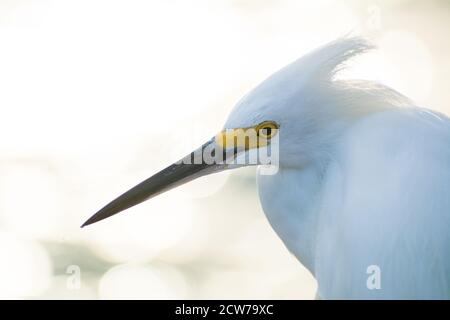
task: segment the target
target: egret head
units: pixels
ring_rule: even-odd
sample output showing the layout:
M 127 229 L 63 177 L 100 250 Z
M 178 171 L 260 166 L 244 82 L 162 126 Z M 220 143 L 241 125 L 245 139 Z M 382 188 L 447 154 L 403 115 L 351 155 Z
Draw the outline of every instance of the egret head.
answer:
M 359 38 L 352 38 L 332 42 L 300 58 L 272 75 L 240 100 L 234 108 L 225 124 L 225 129 L 254 127 L 265 121 L 272 121 L 280 126 L 279 139 L 280 164 L 284 166 L 303 166 L 322 157 L 345 122 L 357 114 L 346 105 L 341 105 L 351 101 L 345 98 L 349 93 L 349 87 L 334 79 L 336 73 L 348 58 L 372 48 L 367 42 Z
M 380 106 L 390 106 L 406 104 L 404 97 L 392 90 L 380 85 L 365 81 L 337 81 L 334 76 L 346 60 L 372 47 L 362 38 L 345 38 L 330 43 L 306 55 L 275 73 L 250 92 L 239 101 L 229 116 L 222 131 L 199 148 L 187 156 L 134 187 L 104 207 L 83 224 L 83 226 L 99 221 L 198 177 L 224 170 L 250 165 L 266 163 L 276 159 L 280 166 L 291 167 L 301 167 L 327 157 L 340 132 L 352 121 L 362 115 L 380 110 Z

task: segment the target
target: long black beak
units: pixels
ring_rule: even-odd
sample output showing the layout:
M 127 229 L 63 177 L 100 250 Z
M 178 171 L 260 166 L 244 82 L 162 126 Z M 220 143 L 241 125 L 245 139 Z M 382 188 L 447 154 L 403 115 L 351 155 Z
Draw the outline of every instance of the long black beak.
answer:
M 87 220 L 81 227 L 86 226 L 107 218 L 162 193 L 193 180 L 199 177 L 231 168 L 237 167 L 237 165 L 228 165 L 230 158 L 234 158 L 238 153 L 237 149 L 230 153 L 222 150 L 221 157 L 222 161 L 207 161 L 203 156 L 208 149 L 212 151 L 213 156 L 218 152 L 214 138 L 181 160 L 164 169 L 146 180 L 142 182 L 112 201 Z

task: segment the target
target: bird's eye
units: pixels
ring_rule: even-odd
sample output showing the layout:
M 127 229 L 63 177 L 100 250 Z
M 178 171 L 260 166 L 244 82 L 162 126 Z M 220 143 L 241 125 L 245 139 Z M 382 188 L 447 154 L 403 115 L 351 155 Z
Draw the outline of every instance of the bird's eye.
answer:
M 267 136 L 271 136 L 272 132 L 272 128 L 270 127 L 264 127 L 263 129 L 262 127 L 262 131 L 261 129 L 263 135 Z
M 272 138 L 277 132 L 277 130 L 279 127 L 277 123 L 272 121 L 265 121 L 257 126 L 256 128 L 258 136 L 268 139 Z

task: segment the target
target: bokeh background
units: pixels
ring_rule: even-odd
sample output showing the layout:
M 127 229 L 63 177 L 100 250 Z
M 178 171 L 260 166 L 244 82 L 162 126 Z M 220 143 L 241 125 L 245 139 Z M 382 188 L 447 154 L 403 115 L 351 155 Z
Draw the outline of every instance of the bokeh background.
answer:
M 327 0 L 305 1 L 283 0 L 148 1 L 128 0 L 0 0 L 0 298 L 104 299 L 113 298 L 239 298 L 314 299 L 316 284 L 314 279 L 288 252 L 268 224 L 260 207 L 255 187 L 254 169 L 243 169 L 206 177 L 161 196 L 105 221 L 83 229 L 78 228 L 84 220 L 116 196 L 185 154 L 221 129 L 227 114 L 239 98 L 269 74 L 317 46 L 346 34 L 363 34 L 379 45 L 379 50 L 356 60 L 341 77 L 360 77 L 382 81 L 409 96 L 419 104 L 450 114 L 448 79 L 450 72 L 450 2 L 446 0 L 349 1 Z

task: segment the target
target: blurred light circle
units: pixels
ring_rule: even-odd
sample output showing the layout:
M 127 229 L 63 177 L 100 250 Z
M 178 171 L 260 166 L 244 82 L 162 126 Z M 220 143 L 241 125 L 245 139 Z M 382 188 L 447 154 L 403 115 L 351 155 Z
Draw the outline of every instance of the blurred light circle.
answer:
M 396 30 L 385 33 L 380 40 L 375 42 L 378 49 L 355 59 L 349 63 L 352 67 L 338 74 L 339 78 L 346 79 L 366 79 L 376 81 L 388 86 L 409 97 L 414 101 L 420 104 L 426 102 L 432 90 L 433 76 L 433 57 L 425 42 L 413 33 L 403 30 Z
M 177 271 L 171 269 L 168 275 L 161 269 L 154 267 L 149 267 L 137 265 L 121 265 L 111 269 L 104 274 L 101 279 L 99 285 L 99 295 L 101 299 L 180 299 L 185 295 L 186 285 L 183 276 Z M 176 278 L 178 282 L 171 281 L 170 278 Z
M 390 67 L 395 71 L 395 76 L 389 85 L 412 98 L 421 104 L 429 97 L 432 88 L 433 74 L 433 57 L 426 43 L 419 37 L 413 33 L 405 30 L 395 30 L 386 33 L 379 42 L 380 50 L 385 54 L 386 58 L 390 63 Z
M 52 274 L 52 267 L 51 262 L 44 248 L 35 242 L 21 239 L 13 234 L 0 232 L 0 256 L 2 257 L 0 265 L 0 299 L 13 299 L 31 297 L 37 296 L 41 294 L 49 287 Z
M 234 270 L 226 270 L 222 269 L 209 275 L 207 279 L 207 285 L 203 286 L 202 291 L 202 299 L 266 299 L 270 298 L 270 288 L 266 280 L 258 270 L 244 270 L 240 269 Z
M 71 276 L 67 273 L 62 275 L 55 275 L 52 280 L 52 283 L 50 287 L 45 293 L 43 298 L 48 299 L 69 299 L 73 300 L 82 299 L 97 299 L 97 280 L 99 279 L 92 280 L 87 277 L 85 277 L 89 279 L 85 279 L 84 275 L 82 278 L 81 286 L 78 288 L 72 288 L 68 286 L 68 277 Z M 83 276 L 83 269 L 81 271 Z
M 13 232 L 31 237 L 45 239 L 56 237 L 63 222 L 60 209 L 61 209 L 62 188 L 61 181 L 58 181 L 56 176 L 49 171 L 46 165 L 44 163 L 36 165 L 7 165 L 2 168 L 2 178 L 0 181 L 0 215 L 3 225 Z
M 193 211 L 192 204 L 188 201 L 180 201 L 173 197 L 173 194 L 168 193 L 159 196 L 139 205 L 129 209 L 127 211 L 83 229 L 85 236 L 91 247 L 96 253 L 110 261 L 117 262 L 140 261 L 146 261 L 150 260 L 162 251 L 175 245 L 188 233 L 192 231 L 191 228 L 193 216 Z
M 226 183 L 230 175 L 230 171 L 225 171 L 218 173 L 199 178 L 186 184 L 181 186 L 174 191 L 174 196 L 178 198 L 195 199 L 205 198 L 206 197 L 211 196 L 219 192 Z

